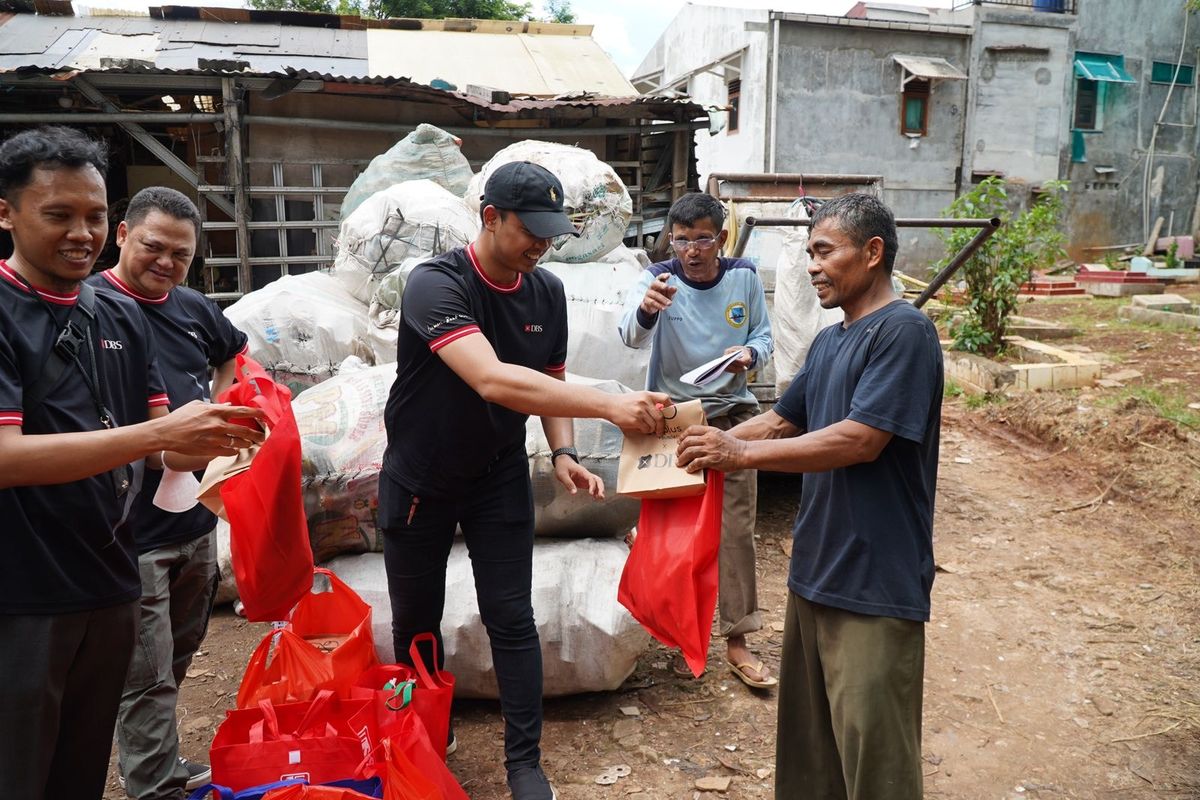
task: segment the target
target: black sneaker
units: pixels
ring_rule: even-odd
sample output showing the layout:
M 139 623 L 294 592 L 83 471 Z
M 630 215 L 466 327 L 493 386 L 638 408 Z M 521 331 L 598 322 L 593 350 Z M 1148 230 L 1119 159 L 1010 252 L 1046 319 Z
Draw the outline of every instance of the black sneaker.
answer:
M 509 772 L 507 781 L 511 794 L 512 800 L 556 800 L 557 796 L 553 789 L 540 766 L 520 768 Z
M 209 765 L 189 761 L 183 757 L 179 757 L 179 762 L 186 770 L 188 774 L 188 778 L 184 788 L 189 791 L 210 783 L 212 775 L 211 769 Z
M 187 770 L 188 777 L 184 788 L 189 791 L 196 789 L 209 783 L 212 775 L 211 768 L 207 765 L 188 761 L 180 756 L 177 761 Z M 125 788 L 127 782 L 118 764 L 118 782 L 121 788 Z

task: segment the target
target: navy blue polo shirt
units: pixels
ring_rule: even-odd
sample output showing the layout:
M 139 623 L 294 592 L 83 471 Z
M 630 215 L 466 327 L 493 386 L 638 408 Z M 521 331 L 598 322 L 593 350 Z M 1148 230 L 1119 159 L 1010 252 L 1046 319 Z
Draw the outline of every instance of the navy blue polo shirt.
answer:
M 843 328 L 842 323 L 825 328 L 815 337 L 803 367 L 773 410 L 802 431 L 817 431 L 848 418 L 894 435 L 875 461 L 804 475 L 788 584 L 791 591 L 815 603 L 869 615 L 928 621 L 934 572 L 932 529 L 938 457 L 944 364 L 935 326 L 918 309 L 900 299 Z
M 397 375 L 384 410 L 388 442 L 384 457 L 384 475 L 414 493 L 451 498 L 485 474 L 500 455 L 515 447 L 524 448 L 527 415 L 486 401 L 444 363 L 437 350 L 465 336 L 481 332 L 492 345 L 500 361 L 550 373 L 564 372 L 567 347 L 567 313 L 563 283 L 553 274 L 540 269 L 519 276 L 511 286 L 498 286 L 486 276 L 476 259 L 472 245 L 442 255 L 413 269 L 402 296 L 402 322 L 398 336 Z M 382 527 L 387 527 L 391 509 L 379 509 Z
M 68 483 L 0 489 L 0 517 L 4 522 L 4 557 L 0 559 L 0 614 L 55 614 L 102 608 L 138 599 L 142 591 L 133 539 L 128 525 L 117 526 L 124 509 L 124 499 L 118 499 L 108 473 Z M 78 297 L 38 290 L 39 301 L 4 262 L 0 260 L 0 424 L 20 426 L 24 435 L 55 434 L 103 429 L 91 393 L 80 370 L 70 364 L 39 407 L 25 408 L 22 391 L 35 385 L 43 371 L 54 341 Z M 154 361 L 154 341 L 147 322 L 133 300 L 97 292 L 92 332 L 104 401 L 119 426 L 146 422 L 150 406 L 166 406 L 169 401 Z
M 143 312 L 154 334 L 159 369 L 164 379 L 172 410 L 195 400 L 209 400 L 209 369 L 220 367 L 246 348 L 247 336 L 233 326 L 215 303 L 196 290 L 181 286 L 160 297 L 145 297 L 120 280 L 111 269 L 90 277 L 87 281 L 101 292 L 114 292 L 133 299 Z M 190 541 L 213 530 L 217 518 L 207 508 L 199 504 L 187 512 L 173 513 L 162 510 L 152 503 L 163 474 L 160 470 L 146 469 L 142 489 L 135 501 L 129 521 L 138 552 L 145 553 L 161 547 Z

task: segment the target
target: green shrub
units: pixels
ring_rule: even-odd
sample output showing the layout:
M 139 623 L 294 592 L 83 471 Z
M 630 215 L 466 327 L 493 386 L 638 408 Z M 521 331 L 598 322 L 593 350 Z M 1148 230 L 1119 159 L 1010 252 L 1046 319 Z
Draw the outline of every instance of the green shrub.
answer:
M 1001 226 L 960 269 L 967 288 L 966 315 L 950 330 L 955 348 L 987 356 L 994 356 L 1002 352 L 1007 320 L 1016 308 L 1020 286 L 1029 280 L 1034 268 L 1051 266 L 1064 255 L 1065 236 L 1059 226 L 1063 208 L 1062 193 L 1066 191 L 1066 182 L 1053 181 L 1046 184 L 1042 193 L 1029 209 L 1015 215 L 1008 210 L 1008 185 L 998 178 L 989 177 L 954 201 L 941 215 L 948 218 L 1001 218 Z M 977 234 L 977 228 L 950 228 L 935 231 L 946 247 L 947 257 L 937 265 L 942 268 Z

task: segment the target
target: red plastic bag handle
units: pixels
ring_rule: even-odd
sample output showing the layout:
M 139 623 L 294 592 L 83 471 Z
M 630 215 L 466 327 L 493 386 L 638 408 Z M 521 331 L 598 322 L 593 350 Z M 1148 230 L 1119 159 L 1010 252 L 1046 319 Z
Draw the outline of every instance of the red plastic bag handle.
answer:
M 430 631 L 414 636 L 410 644 L 409 654 L 415 669 L 422 682 L 431 687 L 445 687 L 440 677 L 440 670 L 436 666 L 438 662 L 438 646 L 436 637 Z M 417 646 L 418 642 L 430 642 L 433 660 L 437 679 L 430 674 L 425 665 Z

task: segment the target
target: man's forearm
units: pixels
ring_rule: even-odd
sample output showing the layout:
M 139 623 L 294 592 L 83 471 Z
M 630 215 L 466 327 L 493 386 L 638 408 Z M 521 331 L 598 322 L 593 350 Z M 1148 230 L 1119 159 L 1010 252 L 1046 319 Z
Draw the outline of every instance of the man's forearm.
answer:
M 739 461 L 739 468 L 794 473 L 821 472 L 875 460 L 891 435 L 851 421 L 843 421 L 822 429 L 787 438 L 771 438 L 747 441 Z
M 163 448 L 153 424 L 148 422 L 105 430 L 66 433 L 25 435 L 16 429 L 5 431 L 0 439 L 0 488 L 68 483 L 90 477 L 142 458 Z

